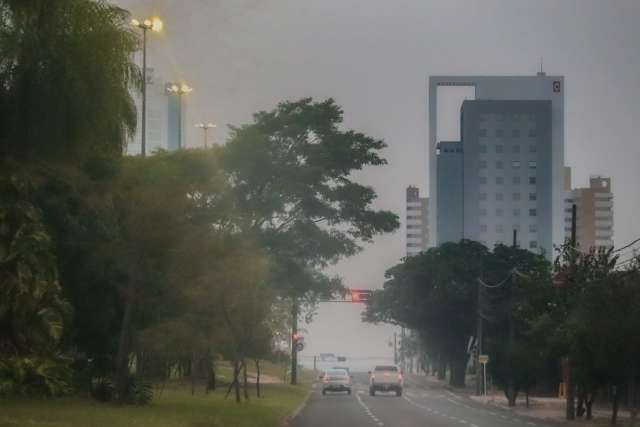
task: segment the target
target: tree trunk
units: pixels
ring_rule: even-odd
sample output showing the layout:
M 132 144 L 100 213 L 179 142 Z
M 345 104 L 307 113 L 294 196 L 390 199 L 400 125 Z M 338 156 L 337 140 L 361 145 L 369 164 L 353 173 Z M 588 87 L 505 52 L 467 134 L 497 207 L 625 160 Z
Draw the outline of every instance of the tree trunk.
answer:
M 245 400 L 249 400 L 248 383 L 247 367 L 246 360 L 243 359 L 242 363 L 243 379 L 243 391 Z
M 526 404 L 526 408 L 528 408 L 530 407 L 529 400 L 529 389 L 528 386 L 525 390 L 525 396 Z
M 240 369 L 240 364 L 238 359 L 236 358 L 234 361 L 234 367 L 233 371 L 235 388 L 235 393 L 236 403 L 240 403 L 241 402 L 240 393 L 240 385 L 239 381 Z
M 260 370 L 260 360 L 256 358 L 255 362 L 256 368 L 256 394 L 259 399 L 261 397 L 260 382 L 261 371 Z
M 468 362 L 466 353 L 462 353 L 453 356 L 451 362 L 450 380 L 449 383 L 451 387 L 461 388 L 465 387 L 466 367 Z
M 196 351 L 197 350 L 193 349 L 191 355 L 191 376 L 190 374 L 191 382 L 191 394 L 194 395 L 195 393 L 195 385 L 196 381 L 197 369 Z
M 583 386 L 579 386 L 578 389 L 577 398 L 578 396 L 576 411 L 576 416 L 578 417 L 582 417 L 585 413 L 585 406 L 586 394 L 585 390 Z
M 132 323 L 133 304 L 132 297 L 128 296 L 126 300 L 121 327 L 117 357 L 116 372 L 116 385 L 117 399 L 119 403 L 125 403 L 127 396 L 129 377 L 129 360 Z
M 508 406 L 511 407 L 515 407 L 516 405 L 518 391 L 513 380 L 509 380 L 505 390 L 505 394 L 508 400 Z
M 206 382 L 205 393 L 207 393 L 210 391 L 215 391 L 216 387 L 216 380 L 213 359 L 210 351 L 208 351 L 206 359 L 207 373 L 207 378 Z
M 611 421 L 611 425 L 617 425 L 617 419 L 619 407 L 620 399 L 620 393 L 617 385 L 615 386 L 614 387 L 614 397 L 613 404 Z
M 588 420 L 592 420 L 592 408 L 595 398 L 595 393 L 587 393 L 587 397 L 585 401 L 586 411 L 586 419 Z
M 628 394 L 629 394 L 628 399 L 628 403 L 630 415 L 630 426 L 635 427 L 637 419 L 637 409 L 636 404 L 637 398 L 636 394 L 637 392 L 636 388 L 635 373 L 635 368 L 631 368 L 631 374 L 629 379 Z
M 440 380 L 445 380 L 446 378 L 446 361 L 444 356 L 441 352 L 438 357 L 438 369 L 437 378 Z

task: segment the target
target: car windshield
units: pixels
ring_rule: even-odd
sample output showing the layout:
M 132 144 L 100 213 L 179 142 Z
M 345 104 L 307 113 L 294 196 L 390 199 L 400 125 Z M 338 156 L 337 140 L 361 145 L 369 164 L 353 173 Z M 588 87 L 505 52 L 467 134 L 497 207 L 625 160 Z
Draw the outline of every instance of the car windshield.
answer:
M 345 370 L 339 369 L 340 370 L 336 369 L 337 370 L 332 370 L 328 371 L 326 375 L 329 376 L 342 377 L 347 376 L 347 372 Z
M 376 366 L 375 369 L 376 372 L 398 372 L 398 367 L 394 366 Z

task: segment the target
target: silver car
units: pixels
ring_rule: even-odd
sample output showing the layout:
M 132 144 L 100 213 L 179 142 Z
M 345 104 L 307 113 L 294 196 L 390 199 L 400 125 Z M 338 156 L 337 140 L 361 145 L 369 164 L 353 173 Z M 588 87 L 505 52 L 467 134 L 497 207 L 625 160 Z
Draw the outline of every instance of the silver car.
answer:
M 384 391 L 386 392 L 391 391 L 396 393 L 396 396 L 401 396 L 403 389 L 403 377 L 402 372 L 398 366 L 394 365 L 379 365 L 374 368 L 373 372 L 369 371 L 370 379 L 370 386 L 369 391 L 371 396 L 374 396 L 377 391 Z
M 346 392 L 349 396 L 351 393 L 351 377 L 345 369 L 330 369 L 324 374 L 323 379 L 322 393 L 324 396 L 328 392 Z

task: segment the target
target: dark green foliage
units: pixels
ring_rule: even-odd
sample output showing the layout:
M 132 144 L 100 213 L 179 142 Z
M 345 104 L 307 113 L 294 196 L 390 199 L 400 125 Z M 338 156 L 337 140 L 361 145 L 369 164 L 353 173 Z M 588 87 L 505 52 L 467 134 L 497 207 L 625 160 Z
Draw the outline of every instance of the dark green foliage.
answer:
M 240 228 L 255 235 L 260 245 L 270 249 L 275 266 L 272 283 L 282 295 L 301 297 L 308 294 L 327 295 L 340 289 L 339 282 L 325 277 L 319 269 L 360 251 L 359 242 L 370 242 L 375 235 L 393 231 L 399 227 L 397 215 L 390 212 L 373 210 L 371 206 L 376 197 L 375 190 L 352 181 L 351 174 L 367 166 L 378 166 L 387 163 L 378 154 L 385 146 L 384 142 L 353 131 L 340 130 L 343 112 L 331 98 L 320 103 L 308 98 L 297 101 L 280 103 L 275 110 L 260 112 L 254 115 L 254 123 L 234 128 L 223 154 L 223 168 L 230 177 Z
M 91 395 L 94 399 L 105 402 L 109 402 L 114 400 L 115 393 L 115 389 L 113 384 L 110 378 L 106 377 L 100 377 L 92 379 L 91 384 Z
M 49 354 L 45 356 L 17 356 L 0 358 L 0 396 L 14 395 L 37 396 L 60 396 L 71 392 L 71 379 L 72 373 L 69 367 L 69 360 L 58 354 Z

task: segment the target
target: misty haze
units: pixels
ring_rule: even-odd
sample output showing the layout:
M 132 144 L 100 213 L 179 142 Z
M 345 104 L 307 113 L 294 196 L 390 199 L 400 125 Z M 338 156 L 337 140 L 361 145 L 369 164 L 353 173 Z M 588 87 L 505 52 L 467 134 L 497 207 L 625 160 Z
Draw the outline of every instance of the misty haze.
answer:
M 396 0 L 0 0 L 0 406 L 0 425 L 123 426 L 436 426 L 507 427 L 522 425 L 635 425 L 640 399 L 640 226 L 637 220 L 640 147 L 635 132 L 640 96 L 640 2 L 633 0 Z

